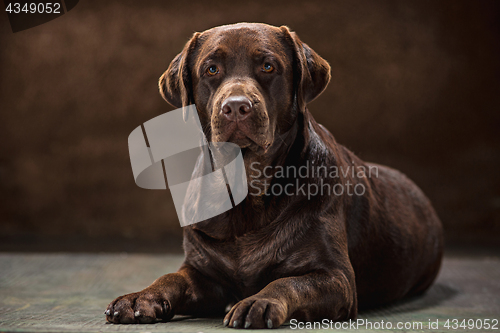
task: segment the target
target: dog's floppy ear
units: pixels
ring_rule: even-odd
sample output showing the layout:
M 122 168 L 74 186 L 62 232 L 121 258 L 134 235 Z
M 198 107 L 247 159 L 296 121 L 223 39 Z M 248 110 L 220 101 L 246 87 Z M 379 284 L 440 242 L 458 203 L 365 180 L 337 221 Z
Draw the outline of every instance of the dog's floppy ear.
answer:
M 169 103 L 175 107 L 180 108 L 193 103 L 191 75 L 189 65 L 189 58 L 196 46 L 197 40 L 200 33 L 196 32 L 193 36 L 187 43 L 181 53 L 180 53 L 173 59 L 168 68 L 159 79 L 159 91 L 163 98 Z
M 306 104 L 310 102 L 320 95 L 326 89 L 331 77 L 329 63 L 321 57 L 306 44 L 301 41 L 295 32 L 290 31 L 287 26 L 280 27 L 289 43 L 292 47 L 294 51 L 293 67 L 294 73 L 294 87 L 297 99 L 298 105 L 302 112 L 305 108 Z

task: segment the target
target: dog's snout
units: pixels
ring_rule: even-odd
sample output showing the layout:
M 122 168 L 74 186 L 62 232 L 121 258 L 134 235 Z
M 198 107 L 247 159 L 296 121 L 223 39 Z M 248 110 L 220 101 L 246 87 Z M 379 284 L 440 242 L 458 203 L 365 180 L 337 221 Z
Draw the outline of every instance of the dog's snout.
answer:
M 252 110 L 252 103 L 247 97 L 243 96 L 231 96 L 226 99 L 222 104 L 221 110 L 224 115 L 228 120 L 232 121 L 243 120 L 248 117 Z

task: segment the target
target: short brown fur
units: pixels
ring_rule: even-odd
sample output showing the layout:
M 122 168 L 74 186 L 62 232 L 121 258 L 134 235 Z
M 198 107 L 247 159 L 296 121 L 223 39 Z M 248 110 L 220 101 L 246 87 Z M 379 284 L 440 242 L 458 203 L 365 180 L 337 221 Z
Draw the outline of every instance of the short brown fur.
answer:
M 178 108 L 195 102 L 205 132 L 210 141 L 230 141 L 239 145 L 243 151 L 249 184 L 257 179 L 247 198 L 235 208 L 219 216 L 184 228 L 184 247 L 186 258 L 178 272 L 162 276 L 144 290 L 119 297 L 108 306 L 106 319 L 113 323 L 149 323 L 160 319 L 166 321 L 176 314 L 200 316 L 223 315 L 227 305 L 233 305 L 224 320 L 225 326 L 241 328 L 255 328 L 278 327 L 291 318 L 308 321 L 325 319 L 343 320 L 356 318 L 358 307 L 370 307 L 388 303 L 426 290 L 434 280 L 440 268 L 443 246 L 441 223 L 427 198 L 415 184 L 399 171 L 383 166 L 364 162 L 336 141 L 330 132 L 316 122 L 305 106 L 326 88 L 330 78 L 330 65 L 286 27 L 242 23 L 214 28 L 194 35 L 160 79 L 160 92 L 167 101 Z M 298 179 L 301 184 L 360 185 L 366 190 L 362 195 L 318 195 L 310 199 L 304 195 L 254 195 L 268 192 L 271 184 L 295 184 L 297 178 L 280 178 L 263 175 L 263 166 L 270 166 L 274 172 L 281 166 L 299 167 L 309 165 L 336 166 L 341 170 L 363 167 L 379 171 L 377 176 L 367 177 L 349 173 L 335 178 L 308 177 Z M 230 117 L 232 108 L 222 112 L 227 101 L 235 96 L 249 103 L 251 113 L 242 112 L 238 121 Z M 196 209 L 198 197 L 191 192 L 186 209 Z M 207 66 L 215 66 L 220 71 L 212 76 L 207 74 Z M 272 64 L 271 74 L 261 71 L 262 63 Z

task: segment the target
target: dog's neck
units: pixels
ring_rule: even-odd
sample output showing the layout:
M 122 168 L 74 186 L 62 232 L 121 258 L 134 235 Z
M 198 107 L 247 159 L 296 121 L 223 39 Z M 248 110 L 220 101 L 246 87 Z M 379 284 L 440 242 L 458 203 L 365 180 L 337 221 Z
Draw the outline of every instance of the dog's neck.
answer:
M 309 127 L 310 115 L 306 109 L 305 112 L 300 112 L 289 130 L 276 137 L 273 143 L 269 149 L 265 154 L 257 154 L 247 149 L 244 155 L 244 161 L 248 184 L 248 188 L 249 192 L 246 198 L 235 208 L 215 218 L 195 224 L 191 227 L 215 239 L 227 239 L 240 236 L 252 230 L 258 229 L 266 225 L 266 221 L 274 218 L 266 213 L 266 201 L 272 200 L 273 196 L 266 195 L 267 191 L 272 184 L 276 169 L 279 167 L 286 167 L 289 159 L 298 159 L 297 154 L 303 155 L 307 149 L 309 142 Z M 235 214 L 240 217 L 236 220 L 234 218 Z
M 260 196 L 265 194 L 273 178 L 272 175 L 274 174 L 276 167 L 285 165 L 286 158 L 297 137 L 299 130 L 299 121 L 297 118 L 290 128 L 285 133 L 277 134 L 272 144 L 264 154 L 259 154 L 247 149 L 244 155 L 244 161 L 247 178 L 247 182 L 249 186 L 249 196 Z

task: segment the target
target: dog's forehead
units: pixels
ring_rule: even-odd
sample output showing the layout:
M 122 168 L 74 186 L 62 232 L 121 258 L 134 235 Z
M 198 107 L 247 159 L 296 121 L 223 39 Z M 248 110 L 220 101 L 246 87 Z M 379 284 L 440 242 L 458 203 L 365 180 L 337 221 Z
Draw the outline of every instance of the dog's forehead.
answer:
M 279 28 L 263 24 L 237 24 L 233 25 L 221 26 L 203 32 L 200 38 L 203 42 L 200 50 L 202 54 L 208 55 L 211 54 L 226 56 L 230 54 L 234 55 L 243 53 L 247 54 L 256 55 L 268 53 L 278 54 L 284 57 L 287 55 L 286 46 L 283 37 L 283 33 Z

